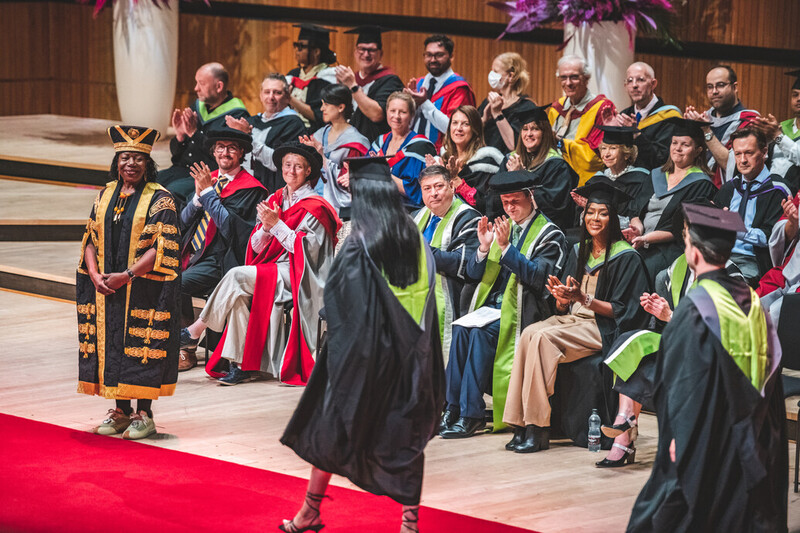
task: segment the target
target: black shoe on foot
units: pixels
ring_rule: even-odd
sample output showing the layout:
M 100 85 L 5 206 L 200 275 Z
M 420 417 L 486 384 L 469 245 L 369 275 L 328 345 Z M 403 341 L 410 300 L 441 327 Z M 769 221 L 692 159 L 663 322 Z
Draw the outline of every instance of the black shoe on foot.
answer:
M 482 418 L 478 418 L 460 417 L 451 428 L 442 431 L 440 435 L 445 439 L 458 439 L 471 437 L 478 431 L 485 427 L 485 420 Z
M 243 371 L 237 366 L 231 365 L 231 370 L 223 377 L 218 379 L 221 385 L 231 386 L 252 381 L 254 381 L 257 377 L 257 372 L 251 371 Z
M 525 436 L 523 442 L 516 446 L 514 450 L 517 453 L 532 453 L 549 449 L 549 427 L 540 427 L 533 425 L 528 425 L 525 429 Z
M 451 428 L 459 418 L 459 411 L 456 409 L 449 408 L 444 411 L 441 419 L 439 427 L 439 433 L 446 430 Z
M 524 440 L 526 429 L 525 427 L 514 427 L 514 431 L 513 438 L 505 445 L 505 449 L 509 451 L 515 451 L 517 446 L 519 446 Z
M 199 342 L 199 338 L 192 338 L 187 328 L 182 328 L 180 334 L 180 349 L 196 349 Z

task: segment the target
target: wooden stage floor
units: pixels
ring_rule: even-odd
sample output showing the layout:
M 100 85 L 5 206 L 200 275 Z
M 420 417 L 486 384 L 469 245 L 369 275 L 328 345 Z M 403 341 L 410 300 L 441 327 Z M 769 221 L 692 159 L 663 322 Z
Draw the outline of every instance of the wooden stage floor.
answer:
M 432 440 L 426 451 L 426 467 L 422 503 L 428 506 L 545 532 L 624 532 L 631 506 L 649 474 L 657 442 L 656 419 L 646 414 L 642 417 L 636 464 L 622 469 L 596 469 L 593 463 L 604 456 L 565 443 L 555 443 L 549 451 L 528 455 L 513 454 L 502 449 L 510 434 L 488 434 L 461 441 Z M 198 367 L 180 375 L 176 395 L 154 403 L 158 435 L 144 443 L 307 478 L 310 468 L 277 441 L 303 390 L 284 386 L 271 379 L 232 387 L 220 387 Z M 0 376 L 0 412 L 87 431 L 102 420 L 112 401 L 76 394 L 77 354 L 76 313 L 73 303 L 0 290 L 0 337 L 4 345 L 2 357 L 4 371 Z M 84 144 L 70 143 L 60 134 L 56 140 L 37 135 L 36 128 L 53 130 L 53 117 L 0 117 L 0 156 L 14 154 L 88 165 L 108 165 L 112 153 L 103 132 L 110 122 L 58 117 L 58 131 L 81 130 Z M 0 220 L 81 220 L 87 216 L 97 189 L 0 179 Z M 0 242 L 0 268 L 27 270 L 62 279 L 74 279 L 79 242 L 23 242 Z M 800 496 L 789 491 L 789 530 L 800 531 Z M 333 483 L 354 488 L 346 479 L 334 477 Z M 793 465 L 794 445 L 790 443 L 790 469 Z M 159 143 L 162 161 L 166 143 Z M 35 149 L 47 145 L 48 154 Z

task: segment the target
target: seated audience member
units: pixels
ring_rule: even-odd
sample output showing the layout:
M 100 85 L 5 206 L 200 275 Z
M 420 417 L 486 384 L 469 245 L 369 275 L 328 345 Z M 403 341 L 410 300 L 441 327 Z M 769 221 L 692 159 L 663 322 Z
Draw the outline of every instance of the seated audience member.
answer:
M 342 213 L 343 208 L 348 212 L 351 202 L 351 196 L 349 186 L 349 177 L 344 162 L 347 158 L 362 157 L 368 153 L 369 145 L 367 138 L 348 122 L 353 113 L 352 95 L 349 89 L 341 84 L 331 84 L 321 91 L 322 106 L 322 117 L 326 125 L 319 129 L 311 137 L 305 136 L 300 139 L 302 143 L 311 146 L 320 153 L 323 159 L 321 178 L 323 183 L 315 188 L 334 208 L 340 215 L 349 218 L 349 213 Z
M 631 219 L 629 229 L 622 231 L 626 238 L 643 256 L 651 278 L 670 265 L 682 252 L 682 242 L 675 239 L 672 226 L 674 215 L 683 203 L 696 203 L 701 200 L 708 200 L 717 192 L 711 181 L 710 171 L 706 164 L 706 152 L 701 126 L 705 123 L 676 118 L 671 118 L 674 127 L 670 150 L 670 159 L 659 169 L 654 169 L 651 173 L 653 195 L 643 206 L 638 216 Z
M 630 219 L 637 216 L 643 206 L 653 194 L 652 181 L 650 173 L 647 169 L 634 166 L 634 162 L 637 158 L 638 150 L 634 142 L 634 136 L 637 128 L 629 127 L 601 126 L 600 128 L 604 133 L 599 148 L 600 156 L 606 168 L 587 181 L 587 185 L 603 177 L 607 178 L 628 195 L 630 200 L 616 206 L 620 221 L 620 228 L 625 229 L 630 225 Z M 580 208 L 584 208 L 587 200 L 573 191 L 570 195 Z
M 520 337 L 514 356 L 503 421 L 515 428 L 513 438 L 505 448 L 520 453 L 531 453 L 549 448 L 550 405 L 549 397 L 553 395 L 558 364 L 571 362 L 607 350 L 621 332 L 644 327 L 649 320 L 647 313 L 639 305 L 640 294 L 651 291 L 651 283 L 641 257 L 623 238 L 615 205 L 626 198 L 626 194 L 605 179 L 577 189 L 577 193 L 587 199 L 580 240 L 573 248 L 562 275 L 563 283 L 555 276 L 549 276 L 547 288 L 555 300 L 557 314 L 525 328 Z M 584 417 L 585 413 L 568 413 L 572 415 Z
M 441 437 L 449 439 L 470 437 L 485 426 L 483 394 L 489 392 L 493 395 L 494 429 L 500 430 L 514 349 L 518 334 L 525 326 L 549 317 L 553 312 L 544 287 L 549 276 L 560 274 L 566 254 L 565 237 L 559 228 L 538 211 L 530 190 L 533 184 L 528 174 L 516 172 L 497 173 L 490 181 L 490 188 L 500 196 L 504 210 L 510 217 L 501 216 L 490 222 L 486 216 L 479 221 L 477 231 L 480 245 L 466 265 L 465 280 L 478 284 L 469 307 L 470 313 L 460 319 L 461 324 L 453 324 L 452 340 L 446 372 L 447 384 L 447 405 L 442 420 Z
M 229 75 L 220 63 L 209 63 L 200 67 L 195 74 L 196 84 L 194 90 L 198 98 L 190 107 L 173 110 L 171 125 L 175 132 L 175 136 L 170 142 L 171 160 L 172 166 L 159 172 L 158 182 L 172 193 L 180 210 L 188 202 L 194 192 L 194 182 L 189 173 L 194 164 L 203 163 L 213 170 L 216 166 L 216 161 L 205 147 L 207 134 L 213 129 L 225 129 L 226 117 L 243 118 L 249 117 L 246 107 L 240 99 L 234 97 L 228 89 Z
M 543 213 L 563 230 L 571 228 L 575 221 L 575 205 L 569 200 L 570 193 L 578 184 L 578 176 L 566 162 L 556 147 L 557 142 L 545 110 L 550 106 L 548 105 L 534 108 L 522 114 L 519 119 L 522 124 L 521 133 L 514 152 L 508 155 L 505 167 L 507 171 L 528 171 L 533 173 L 536 187 L 533 192 L 537 207 Z
M 220 377 L 214 368 L 221 358 L 230 360 L 230 371 L 219 381 L 225 385 L 234 385 L 255 379 L 259 372 L 268 372 L 286 384 L 305 385 L 313 367 L 316 347 L 319 310 L 323 305 L 322 295 L 327 275 L 333 260 L 336 235 L 340 224 L 333 207 L 313 191 L 313 183 L 319 176 L 322 160 L 314 149 L 295 141 L 279 147 L 274 151 L 275 165 L 280 166 L 286 186 L 258 205 L 258 222 L 249 239 L 246 265 L 229 270 L 210 297 L 198 320 L 181 332 L 181 347 L 186 348 L 196 347 L 199 337 L 206 328 L 226 332 L 205 368 L 211 376 Z M 290 331 L 287 338 L 283 323 L 285 305 L 290 302 L 292 306 Z
M 275 191 L 285 185 L 278 170 L 274 165 L 272 157 L 275 148 L 287 142 L 296 140 L 301 136 L 306 134 L 306 128 L 299 114 L 289 106 L 291 87 L 281 73 L 270 73 L 262 80 L 260 95 L 263 111 L 246 119 L 227 116 L 226 121 L 227 126 L 252 135 L 252 155 L 244 161 L 243 168 L 255 176 L 269 191 Z
M 370 145 L 380 135 L 389 131 L 386 115 L 387 99 L 392 93 L 403 90 L 404 86 L 402 81 L 391 68 L 383 65 L 382 33 L 389 31 L 378 26 L 361 26 L 344 32 L 358 34 L 354 53 L 357 70 L 355 73 L 350 67 L 340 65 L 335 68 L 336 81 L 351 90 L 355 110 L 350 122 L 359 132 L 367 138 Z
M 631 106 L 621 111 L 616 117 L 616 125 L 622 127 L 635 127 L 642 133 L 632 141 L 637 149 L 636 166 L 650 170 L 661 166 L 668 159 L 673 127 L 666 119 L 674 117 L 683 118 L 683 114 L 680 109 L 672 105 L 666 105 L 662 99 L 654 94 L 658 83 L 653 68 L 645 62 L 635 62 L 629 66 L 626 72 L 625 88 L 632 102 Z
M 414 215 L 414 219 L 424 238 L 431 248 L 436 265 L 439 278 L 436 285 L 436 293 L 439 317 L 439 327 L 442 338 L 442 352 L 447 358 L 451 339 L 452 321 L 461 317 L 461 304 L 465 278 L 465 270 L 467 262 L 473 255 L 478 246 L 477 227 L 481 214 L 456 196 L 449 171 L 441 165 L 433 165 L 425 168 L 420 174 L 419 179 L 424 207 Z
M 416 107 L 416 115 L 413 125 L 414 130 L 423 135 L 440 148 L 447 130 L 449 119 L 455 109 L 463 105 L 474 106 L 476 102 L 473 90 L 465 78 L 453 71 L 452 66 L 454 43 L 447 35 L 435 34 L 425 39 L 424 62 L 428 73 L 420 79 L 412 78 L 408 83 L 404 91 L 413 97 Z
M 246 153 L 251 150 L 250 135 L 237 130 L 227 128 L 209 132 L 205 149 L 213 154 L 219 168 L 213 172 L 202 162 L 193 166 L 190 173 L 195 182 L 195 195 L 181 211 L 180 218 L 182 237 L 181 258 L 182 262 L 181 291 L 183 296 L 182 313 L 184 324 L 194 320 L 191 296 L 205 296 L 211 292 L 230 268 L 244 263 L 248 237 L 255 222 L 257 204 L 267 197 L 269 191 L 241 166 Z M 179 370 L 183 371 L 194 367 L 197 362 L 194 349 L 181 349 Z
M 711 108 L 700 114 L 693 106 L 687 106 L 684 117 L 691 120 L 711 122 L 711 124 L 703 127 L 704 139 L 709 152 L 708 159 L 709 168 L 713 171 L 712 180 L 717 188 L 734 176 L 735 162 L 730 153 L 732 146 L 730 137 L 733 132 L 753 124 L 759 116 L 758 111 L 746 109 L 739 98 L 736 72 L 726 64 L 710 69 L 706 77 L 706 92 Z
M 293 25 L 300 29 L 297 41 L 293 43 L 296 61 L 298 66 L 287 73 L 287 80 L 292 87 L 290 102 L 291 107 L 299 113 L 308 131 L 314 131 L 323 126 L 321 108 L 320 92 L 326 86 L 336 82 L 335 71 L 331 65 L 336 62 L 336 54 L 330 50 L 330 33 L 336 30 L 312 24 L 304 23 Z
M 742 218 L 747 229 L 743 235 L 739 235 L 733 248 L 730 258 L 741 270 L 748 284 L 757 286 L 759 280 L 771 266 L 768 243 L 772 229 L 782 214 L 781 202 L 790 194 L 788 187 L 779 181 L 774 181 L 765 163 L 767 155 L 767 143 L 763 132 L 753 128 L 738 129 L 731 136 L 733 152 L 738 172 L 742 174 L 725 183 L 717 193 L 714 199 L 716 205 L 738 212 Z
M 507 52 L 498 55 L 494 59 L 488 77 L 489 84 L 492 89 L 477 109 L 482 118 L 484 134 L 484 140 L 487 145 L 495 148 L 506 154 L 515 149 L 522 126 L 521 116 L 536 107 L 534 102 L 524 92 L 529 83 L 529 74 L 526 61 L 518 54 L 514 52 Z
M 411 129 L 411 125 L 415 112 L 415 102 L 407 93 L 398 91 L 389 96 L 387 100 L 387 120 L 391 131 L 378 137 L 372 145 L 371 151 L 379 156 L 386 156 L 391 170 L 392 177 L 403 196 L 407 206 L 416 207 L 421 207 L 422 199 L 418 179 L 419 175 L 426 163 L 426 155 L 435 155 L 435 147 L 426 137 Z
M 613 426 L 602 426 L 602 431 L 607 437 L 614 438 L 614 445 L 605 459 L 595 464 L 599 467 L 620 467 L 634 462 L 635 457 L 633 444 L 638 434 L 638 418 L 643 404 L 653 407 L 653 387 L 656 362 L 654 355 L 658 349 L 663 328 L 670 319 L 678 304 L 693 285 L 697 275 L 688 265 L 686 255 L 682 254 L 665 270 L 656 277 L 654 292 L 641 294 L 640 301 L 641 307 L 655 318 L 647 329 L 624 332 L 618 337 L 609 350 L 605 363 L 615 373 L 614 390 L 619 393 L 618 411 Z M 683 209 L 676 213 L 673 227 L 677 238 L 681 238 L 684 226 Z M 741 271 L 729 259 L 724 266 L 729 276 L 744 281 Z M 694 205 L 720 208 L 708 201 Z
M 500 170 L 503 159 L 502 153 L 494 147 L 485 146 L 483 139 L 483 129 L 479 112 L 472 106 L 460 106 L 451 115 L 446 135 L 441 150 L 441 163 L 447 167 L 453 179 L 456 193 L 468 203 L 489 217 L 495 217 L 502 214 L 498 199 L 492 196 L 493 202 L 489 200 L 488 188 L 489 179 Z M 430 164 L 434 163 L 434 159 L 428 157 L 427 162 Z M 487 205 L 488 200 L 492 205 Z
M 579 184 L 582 185 L 597 172 L 602 170 L 602 163 L 595 152 L 602 135 L 597 126 L 614 122 L 615 110 L 614 103 L 603 95 L 594 95 L 589 91 L 588 84 L 591 74 L 585 59 L 574 55 L 564 55 L 558 62 L 556 77 L 558 78 L 565 96 L 553 102 L 548 111 L 548 116 L 564 158 L 579 175 Z
M 790 186 L 794 195 L 800 188 L 800 69 L 785 73 L 794 78 L 790 96 L 790 107 L 795 117 L 779 122 L 771 113 L 766 117 L 758 117 L 754 125 L 764 132 L 772 147 L 769 166 L 772 173 L 782 177 Z
M 787 198 L 782 201 L 783 217 L 773 226 L 769 242 L 769 249 L 772 261 L 775 266 L 766 273 L 760 281 L 757 292 L 770 315 L 774 324 L 778 324 L 780 316 L 780 311 L 784 296 L 791 293 L 800 292 L 800 253 L 797 253 L 798 229 L 798 206 L 800 199 L 800 194 L 792 198 Z

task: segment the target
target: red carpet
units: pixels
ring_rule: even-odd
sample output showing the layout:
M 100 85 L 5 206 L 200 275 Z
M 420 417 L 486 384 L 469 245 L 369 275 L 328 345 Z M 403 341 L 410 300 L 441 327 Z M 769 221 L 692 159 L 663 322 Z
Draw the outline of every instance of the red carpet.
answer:
M 0 440 L 3 460 L 0 472 L 0 531 L 51 532 L 161 532 L 202 531 L 229 532 L 276 531 L 281 519 L 294 516 L 305 490 L 306 480 L 268 471 L 111 437 L 105 437 L 21 418 L 0 414 Z M 324 532 L 351 531 L 396 533 L 399 529 L 401 506 L 388 498 L 332 486 L 328 491 L 334 501 L 326 500 L 323 509 Z M 420 525 L 423 532 L 454 532 L 511 533 L 525 530 L 435 509 L 421 508 Z

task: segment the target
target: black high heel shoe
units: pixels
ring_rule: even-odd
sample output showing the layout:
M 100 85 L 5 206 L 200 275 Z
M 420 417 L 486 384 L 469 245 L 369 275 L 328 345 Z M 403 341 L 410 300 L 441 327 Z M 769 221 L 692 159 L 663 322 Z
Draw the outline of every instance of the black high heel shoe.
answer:
M 610 468 L 621 467 L 627 464 L 633 464 L 635 461 L 635 456 L 636 450 L 632 442 L 630 448 L 614 442 L 613 446 L 623 450 L 625 452 L 621 458 L 617 460 L 610 460 L 606 458 L 596 463 L 596 467 L 601 468 Z
M 286 533 L 300 533 L 308 531 L 318 532 L 325 527 L 323 523 L 315 524 L 300 528 L 294 524 L 293 520 L 284 520 L 284 523 L 278 526 L 278 529 Z M 307 492 L 305 498 L 305 502 L 315 513 L 311 521 L 312 523 L 320 517 L 320 505 L 323 499 L 329 496 Z
M 632 415 L 633 416 L 628 417 L 624 413 L 620 413 L 616 416 L 621 416 L 625 417 L 625 421 L 621 424 L 617 424 L 610 426 L 601 425 L 601 430 L 604 435 L 610 438 L 615 438 L 626 431 L 632 430 L 632 442 L 636 437 L 635 433 L 638 433 L 637 425 L 638 425 L 636 417 Z

